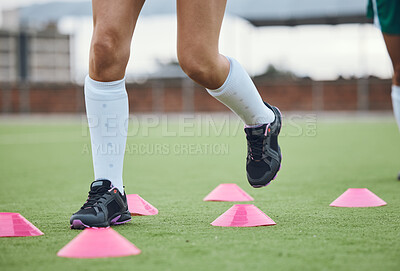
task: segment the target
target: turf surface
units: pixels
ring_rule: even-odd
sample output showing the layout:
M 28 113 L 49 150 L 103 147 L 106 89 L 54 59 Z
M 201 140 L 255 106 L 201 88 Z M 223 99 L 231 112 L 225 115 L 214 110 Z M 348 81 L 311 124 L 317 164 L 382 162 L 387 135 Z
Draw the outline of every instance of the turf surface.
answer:
M 134 222 L 113 228 L 142 250 L 142 255 L 121 258 L 105 259 L 69 259 L 57 257 L 56 252 L 80 232 L 69 228 L 68 217 L 84 203 L 92 177 L 92 166 L 87 129 L 78 123 L 61 125 L 39 124 L 34 125 L 0 124 L 0 169 L 1 175 L 0 212 L 19 212 L 45 233 L 44 237 L 0 238 L 0 270 L 269 270 L 400 270 L 400 183 L 395 179 L 400 166 L 400 136 L 394 121 L 346 122 L 333 123 L 303 119 L 300 123 L 287 121 L 280 140 L 283 153 L 283 167 L 274 183 L 263 189 L 252 189 L 247 183 L 244 167 L 246 147 L 242 128 L 234 121 L 217 121 L 210 126 L 209 122 L 165 120 L 158 125 L 153 121 L 142 121 L 139 130 L 136 124 L 131 125 L 125 164 L 124 178 L 128 193 L 137 193 L 159 209 L 159 215 L 148 217 L 134 217 Z M 221 202 L 202 202 L 203 197 L 219 184 L 229 182 L 237 183 L 256 199 L 254 204 L 276 221 L 277 226 L 248 228 L 228 228 L 214 227 L 208 224 L 234 204 Z M 388 206 L 372 208 L 333 208 L 328 205 L 349 187 L 367 187 L 387 202 Z

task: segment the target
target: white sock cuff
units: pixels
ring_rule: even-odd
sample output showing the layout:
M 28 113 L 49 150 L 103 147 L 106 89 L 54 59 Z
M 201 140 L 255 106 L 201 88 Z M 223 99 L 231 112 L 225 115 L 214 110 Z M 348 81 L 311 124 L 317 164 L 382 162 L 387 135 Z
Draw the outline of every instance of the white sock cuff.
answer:
M 121 80 L 106 82 L 102 82 L 91 79 L 88 74 L 85 79 L 85 85 L 84 89 L 86 98 L 94 100 L 108 100 L 106 101 L 123 99 L 127 97 L 125 86 L 125 77 Z
M 391 95 L 393 99 L 400 100 L 400 86 L 394 85 L 392 85 L 392 90 Z
M 225 56 L 228 60 L 230 64 L 230 67 L 228 75 L 223 85 L 216 89 L 207 89 L 208 93 L 213 96 L 216 97 L 217 97 L 223 94 L 228 95 L 227 90 L 228 92 L 232 83 L 232 82 L 231 78 L 235 68 L 237 68 L 238 64 L 241 69 L 240 63 L 235 60 L 235 59 Z

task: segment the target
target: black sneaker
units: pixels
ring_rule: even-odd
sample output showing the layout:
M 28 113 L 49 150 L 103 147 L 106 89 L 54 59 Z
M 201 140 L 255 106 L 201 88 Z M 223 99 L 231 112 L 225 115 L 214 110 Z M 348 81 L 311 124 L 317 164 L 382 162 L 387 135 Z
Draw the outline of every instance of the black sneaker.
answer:
M 128 209 L 126 194 L 122 195 L 117 188 L 113 187 L 109 180 L 97 180 L 92 183 L 86 203 L 82 206 L 80 210 L 72 215 L 70 219 L 71 229 L 82 229 L 90 227 L 107 227 L 111 225 L 123 224 L 131 220 L 131 215 Z
M 266 103 L 264 104 L 273 111 L 275 115 L 275 120 L 271 123 L 252 128 L 245 128 L 246 137 L 248 142 L 248 151 L 246 168 L 248 181 L 249 181 L 250 185 L 256 188 L 268 185 L 276 176 L 280 169 L 282 157 L 280 148 L 278 144 L 278 136 L 280 132 L 282 123 L 282 117 L 279 109 Z

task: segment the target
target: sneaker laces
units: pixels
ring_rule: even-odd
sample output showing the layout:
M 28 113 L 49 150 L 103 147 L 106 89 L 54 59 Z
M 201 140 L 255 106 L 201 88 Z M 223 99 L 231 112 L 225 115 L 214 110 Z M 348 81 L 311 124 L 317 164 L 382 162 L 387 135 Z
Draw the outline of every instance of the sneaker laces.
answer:
M 258 161 L 262 159 L 263 153 L 263 147 L 264 135 L 256 136 L 252 135 L 254 136 L 247 136 L 247 138 L 249 146 L 249 151 L 251 159 L 254 160 Z
M 80 208 L 82 209 L 85 209 L 93 207 L 101 198 L 105 198 L 104 195 L 108 192 L 108 188 L 104 186 L 102 186 L 94 190 L 90 190 L 88 194 L 88 198 L 84 205 Z

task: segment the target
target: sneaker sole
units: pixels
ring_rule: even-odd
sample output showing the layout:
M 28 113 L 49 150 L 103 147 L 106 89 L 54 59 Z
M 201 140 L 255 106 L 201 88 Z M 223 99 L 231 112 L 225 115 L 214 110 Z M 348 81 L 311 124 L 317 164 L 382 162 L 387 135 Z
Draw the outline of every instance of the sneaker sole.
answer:
M 73 220 L 73 221 L 70 227 L 72 229 L 76 229 L 95 228 L 102 228 L 116 225 L 120 225 L 131 221 L 132 220 L 130 217 L 127 219 L 120 221 L 119 220 L 121 219 L 122 215 L 117 215 L 116 217 L 110 220 L 111 221 L 107 223 L 109 224 L 101 225 L 95 225 L 91 226 L 87 225 L 84 223 L 79 219 Z

